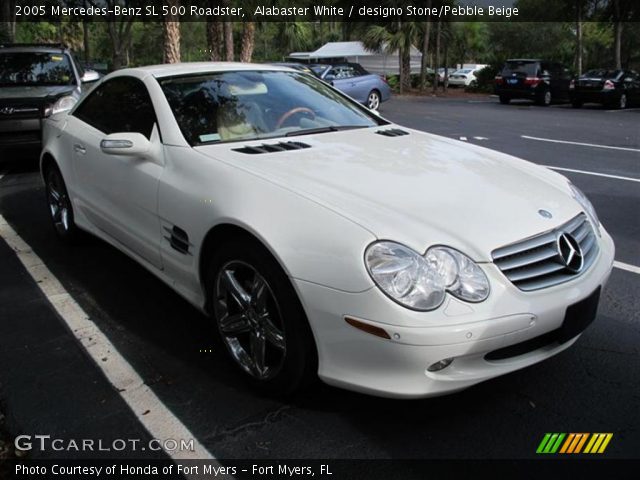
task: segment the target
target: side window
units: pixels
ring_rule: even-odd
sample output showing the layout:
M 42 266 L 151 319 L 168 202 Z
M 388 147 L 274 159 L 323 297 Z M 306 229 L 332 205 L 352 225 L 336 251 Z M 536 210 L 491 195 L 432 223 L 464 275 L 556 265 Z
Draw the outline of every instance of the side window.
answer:
M 107 134 L 119 132 L 136 132 L 144 135 L 149 139 L 156 120 L 155 113 L 147 89 L 141 81 L 132 77 L 117 77 L 97 87 L 73 114 L 90 125 Z

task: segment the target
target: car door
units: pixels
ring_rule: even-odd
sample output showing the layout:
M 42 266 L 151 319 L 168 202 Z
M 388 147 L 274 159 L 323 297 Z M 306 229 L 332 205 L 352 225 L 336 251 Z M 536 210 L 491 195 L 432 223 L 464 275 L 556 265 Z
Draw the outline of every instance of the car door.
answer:
M 353 68 L 347 65 L 334 66 L 334 67 L 328 71 L 325 77 L 329 77 L 336 88 L 353 98 L 357 99 L 357 95 L 356 82 L 354 78 L 355 72 Z
M 146 86 L 137 77 L 119 76 L 99 85 L 78 107 L 71 115 L 66 130 L 72 138 L 73 154 L 73 166 L 76 179 L 77 203 L 85 216 L 96 228 L 157 268 L 162 266 L 160 252 L 160 228 L 157 213 L 157 195 L 159 179 L 162 173 L 164 162 L 155 113 Z M 131 156 L 108 154 L 102 151 L 100 144 L 107 134 L 136 131 L 152 142 L 149 154 L 142 156 Z
M 633 71 L 625 71 L 623 75 L 623 81 L 626 89 L 628 101 L 631 103 L 637 104 L 640 103 L 640 75 Z
M 380 90 L 378 83 L 380 78 L 377 75 L 371 74 L 358 64 L 353 64 L 352 67 L 354 72 L 353 81 L 353 92 L 351 96 L 358 101 L 362 103 L 366 103 L 370 92 L 375 89 Z

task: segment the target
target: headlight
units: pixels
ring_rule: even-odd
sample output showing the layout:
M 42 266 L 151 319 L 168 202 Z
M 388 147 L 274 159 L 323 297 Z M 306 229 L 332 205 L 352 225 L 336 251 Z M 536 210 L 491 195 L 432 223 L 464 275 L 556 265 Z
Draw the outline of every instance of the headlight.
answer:
M 589 219 L 595 231 L 600 235 L 600 222 L 595 209 L 592 204 L 586 196 L 581 190 L 571 183 L 568 184 L 572 192 L 574 198 L 581 206 L 585 212 Z
M 60 98 L 54 103 L 45 108 L 44 115 L 46 117 L 62 112 L 70 110 L 77 103 L 77 99 L 73 96 L 64 96 Z
M 470 302 L 479 302 L 485 300 L 489 293 L 489 282 L 481 268 L 470 258 L 454 249 L 439 246 L 430 248 L 424 256 L 405 246 L 391 241 L 381 241 L 370 245 L 365 252 L 365 262 L 369 273 L 374 281 L 383 292 L 397 302 L 406 307 L 422 311 L 433 310 L 442 304 L 447 292 L 462 300 Z

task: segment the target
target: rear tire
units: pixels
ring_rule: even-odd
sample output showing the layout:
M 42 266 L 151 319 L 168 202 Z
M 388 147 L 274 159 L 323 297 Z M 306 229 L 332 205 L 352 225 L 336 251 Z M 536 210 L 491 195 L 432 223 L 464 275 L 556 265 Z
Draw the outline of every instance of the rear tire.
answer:
M 380 93 L 376 90 L 372 90 L 369 94 L 367 100 L 367 107 L 372 110 L 378 110 L 380 106 L 381 102 L 381 98 Z
M 552 96 L 551 91 L 547 89 L 548 90 L 545 90 L 540 94 L 536 100 L 536 103 L 541 106 L 547 106 L 551 105 L 552 101 Z
M 505 105 L 509 104 L 511 99 L 509 97 L 502 95 L 500 95 L 499 98 L 500 103 L 504 105 Z
M 627 97 L 625 93 L 622 93 L 617 103 L 616 108 L 619 109 L 625 109 L 627 106 Z
M 220 337 L 235 365 L 242 371 L 253 386 L 267 394 L 278 396 L 288 395 L 313 382 L 317 377 L 317 355 L 312 333 L 301 304 L 287 276 L 275 259 L 259 242 L 246 238 L 237 238 L 220 246 L 212 256 L 207 275 L 207 292 L 211 307 L 211 315 L 216 323 Z
M 83 233 L 75 224 L 73 209 L 62 174 L 57 166 L 52 164 L 47 167 L 44 173 L 45 181 L 45 190 L 48 208 L 53 227 L 59 239 L 68 244 L 77 244 L 83 237 Z

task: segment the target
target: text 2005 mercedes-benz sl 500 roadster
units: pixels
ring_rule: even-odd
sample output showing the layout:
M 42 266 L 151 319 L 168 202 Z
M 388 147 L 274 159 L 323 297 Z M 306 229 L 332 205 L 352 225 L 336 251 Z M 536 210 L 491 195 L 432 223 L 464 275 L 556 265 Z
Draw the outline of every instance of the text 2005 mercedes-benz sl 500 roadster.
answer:
M 106 76 L 69 111 L 55 114 L 46 123 L 41 165 L 53 225 L 62 239 L 73 243 L 84 230 L 112 244 L 146 267 L 214 321 L 231 359 L 257 387 L 271 393 L 288 393 L 317 376 L 331 385 L 382 396 L 421 397 L 450 393 L 546 359 L 572 345 L 596 315 L 600 292 L 612 269 L 615 247 L 588 199 L 562 175 L 516 158 L 480 147 L 392 124 L 313 76 L 282 67 L 224 63 L 196 63 L 124 69 Z

